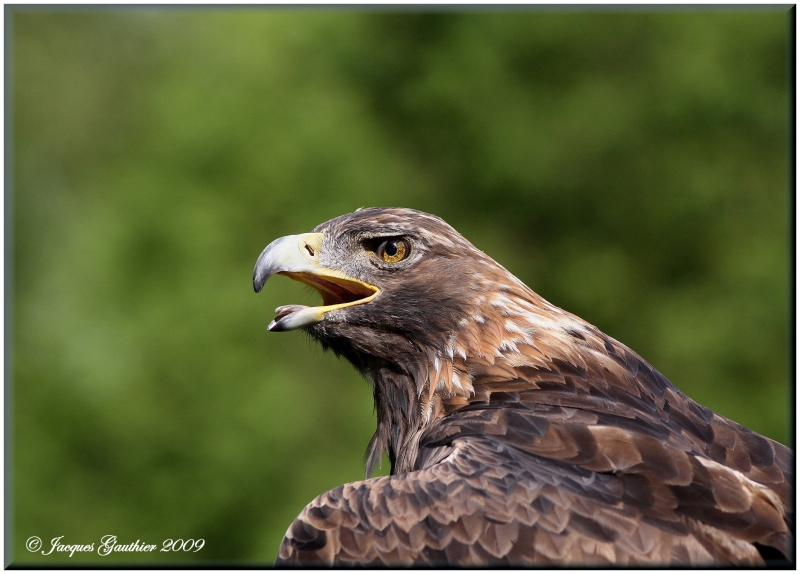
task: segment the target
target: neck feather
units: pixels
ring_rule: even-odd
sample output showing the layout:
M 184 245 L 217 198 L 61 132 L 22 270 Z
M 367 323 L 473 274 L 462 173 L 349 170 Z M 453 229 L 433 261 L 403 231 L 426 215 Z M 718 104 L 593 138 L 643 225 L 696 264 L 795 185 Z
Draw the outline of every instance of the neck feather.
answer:
M 368 477 L 386 451 L 389 456 L 393 474 L 409 471 L 415 464 L 419 439 L 423 431 L 451 412 L 474 401 L 487 399 L 493 386 L 515 378 L 514 368 L 524 366 L 548 368 L 557 359 L 585 369 L 588 361 L 608 361 L 608 369 L 618 369 L 619 365 L 606 355 L 603 348 L 605 337 L 595 327 L 547 302 L 511 275 L 509 280 L 483 292 L 462 310 L 456 328 L 421 346 L 399 334 L 372 330 L 369 337 L 364 336 L 364 328 L 339 324 L 330 337 L 321 329 L 312 334 L 326 347 L 345 357 L 372 383 L 378 425 L 367 450 L 367 473 Z M 391 354 L 379 355 L 375 349 L 391 349 Z M 370 345 L 356 346 L 358 341 L 371 341 Z M 360 331 L 347 334 L 350 328 Z M 485 376 L 492 371 L 497 376 Z

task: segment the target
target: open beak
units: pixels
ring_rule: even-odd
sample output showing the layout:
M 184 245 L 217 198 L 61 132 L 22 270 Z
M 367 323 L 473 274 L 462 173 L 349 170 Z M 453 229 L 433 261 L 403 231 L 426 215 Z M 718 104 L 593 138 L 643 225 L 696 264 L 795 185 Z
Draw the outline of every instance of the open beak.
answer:
M 276 317 L 267 328 L 271 331 L 286 331 L 316 323 L 322 320 L 325 314 L 333 310 L 370 302 L 379 294 L 379 288 L 348 276 L 339 271 L 323 267 L 317 263 L 324 235 L 319 232 L 281 237 L 269 244 L 258 257 L 254 270 L 253 279 L 254 290 L 259 293 L 270 276 L 281 274 L 313 287 L 322 295 L 323 306 L 311 307 L 300 305 L 288 305 L 275 309 Z

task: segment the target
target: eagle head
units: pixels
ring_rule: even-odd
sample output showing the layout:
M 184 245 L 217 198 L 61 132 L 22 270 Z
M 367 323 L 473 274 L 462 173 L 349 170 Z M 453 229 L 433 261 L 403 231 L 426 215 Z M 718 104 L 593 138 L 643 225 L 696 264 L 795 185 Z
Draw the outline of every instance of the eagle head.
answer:
M 496 289 L 499 282 L 512 276 L 440 218 L 411 209 L 389 208 L 371 208 L 338 217 L 320 225 L 310 233 L 277 239 L 264 249 L 257 261 L 254 272 L 254 288 L 258 293 L 271 275 L 282 274 L 313 287 L 322 295 L 323 305 L 316 307 L 290 305 L 279 307 L 268 330 L 283 331 L 302 328 L 318 341 L 349 359 L 362 371 L 374 366 L 389 365 L 401 370 L 421 352 L 446 351 L 449 337 L 462 329 L 465 323 L 481 316 L 472 309 L 485 302 L 487 289 Z

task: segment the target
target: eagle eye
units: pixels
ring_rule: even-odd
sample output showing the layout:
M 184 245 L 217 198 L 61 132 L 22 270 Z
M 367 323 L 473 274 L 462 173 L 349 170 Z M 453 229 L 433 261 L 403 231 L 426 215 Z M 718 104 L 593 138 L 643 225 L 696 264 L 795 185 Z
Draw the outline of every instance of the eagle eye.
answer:
M 380 243 L 374 252 L 378 258 L 387 263 L 395 263 L 407 258 L 411 251 L 410 243 L 405 239 L 401 238 L 390 238 Z

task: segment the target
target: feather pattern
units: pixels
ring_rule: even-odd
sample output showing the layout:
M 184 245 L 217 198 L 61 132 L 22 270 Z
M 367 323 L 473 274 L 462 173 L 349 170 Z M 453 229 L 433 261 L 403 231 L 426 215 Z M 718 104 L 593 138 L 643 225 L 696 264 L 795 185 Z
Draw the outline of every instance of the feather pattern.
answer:
M 793 454 L 789 449 L 695 403 L 634 352 L 581 319 L 548 303 L 437 217 L 406 209 L 363 209 L 317 227 L 329 239 L 326 264 L 382 288 L 382 294 L 371 303 L 330 313 L 325 320 L 306 329 L 325 347 L 348 359 L 372 384 L 379 424 L 368 450 L 368 474 L 385 449 L 392 463 L 392 475 L 347 484 L 316 497 L 289 527 L 279 552 L 277 565 L 379 566 L 444 565 L 482 566 L 556 564 L 589 565 L 763 565 L 767 559 L 793 560 Z M 383 274 L 358 261 L 358 237 L 394 233 L 408 238 L 416 254 L 406 266 Z

